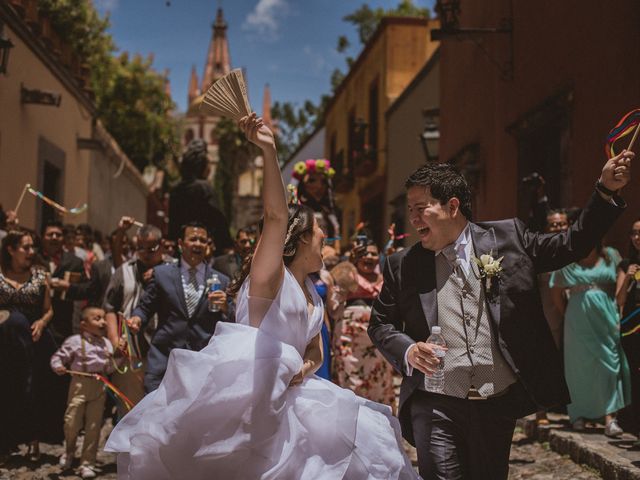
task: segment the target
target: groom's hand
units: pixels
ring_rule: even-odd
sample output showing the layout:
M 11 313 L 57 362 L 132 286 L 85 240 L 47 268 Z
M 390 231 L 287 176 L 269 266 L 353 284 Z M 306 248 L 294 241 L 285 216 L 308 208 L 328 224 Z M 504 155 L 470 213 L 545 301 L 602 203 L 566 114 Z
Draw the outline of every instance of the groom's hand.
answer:
M 423 374 L 430 375 L 435 372 L 436 368 L 440 361 L 434 352 L 437 350 L 448 350 L 441 346 L 423 342 L 419 342 L 410 348 L 407 357 L 408 363 L 414 368 L 422 372 Z
M 617 191 L 624 187 L 630 180 L 630 171 L 631 163 L 635 156 L 635 154 L 631 151 L 624 150 L 621 153 L 613 157 L 606 162 L 604 166 L 600 177 L 600 181 L 605 188 L 612 191 Z

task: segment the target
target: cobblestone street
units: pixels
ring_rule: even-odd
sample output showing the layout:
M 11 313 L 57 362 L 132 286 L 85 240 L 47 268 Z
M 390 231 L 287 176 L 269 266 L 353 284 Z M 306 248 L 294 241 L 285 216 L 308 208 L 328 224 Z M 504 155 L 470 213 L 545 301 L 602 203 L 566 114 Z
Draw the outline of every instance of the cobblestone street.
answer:
M 576 464 L 567 457 L 562 456 L 550 450 L 547 445 L 528 440 L 522 433 L 516 432 L 511 453 L 509 480 L 594 480 L 602 478 L 592 470 Z M 22 448 L 20 454 L 14 454 L 7 465 L 0 469 L 0 480 L 75 480 L 79 478 L 73 470 L 63 471 L 58 465 L 58 459 L 62 451 L 62 446 L 43 444 L 40 462 L 34 464 L 23 456 L 27 448 Z M 106 480 L 116 480 L 115 457 L 100 451 L 98 456 L 99 478 Z M 111 429 L 107 424 L 103 430 L 103 440 Z M 411 453 L 415 461 L 415 453 Z
M 515 432 L 511 452 L 509 480 L 593 480 L 602 478 L 599 474 L 590 468 L 578 465 L 566 456 L 562 456 L 552 451 L 547 444 L 541 444 L 526 438 L 523 433 Z

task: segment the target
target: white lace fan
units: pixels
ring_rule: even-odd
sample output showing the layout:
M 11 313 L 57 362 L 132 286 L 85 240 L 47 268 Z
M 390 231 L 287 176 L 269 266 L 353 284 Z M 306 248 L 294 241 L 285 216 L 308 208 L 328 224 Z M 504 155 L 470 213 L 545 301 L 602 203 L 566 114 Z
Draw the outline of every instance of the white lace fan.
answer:
M 251 109 L 248 98 L 246 86 L 241 69 L 234 69 L 228 74 L 222 77 L 212 84 L 205 94 L 201 108 L 207 109 L 210 113 L 230 118 L 238 121 L 243 117 L 251 114 Z

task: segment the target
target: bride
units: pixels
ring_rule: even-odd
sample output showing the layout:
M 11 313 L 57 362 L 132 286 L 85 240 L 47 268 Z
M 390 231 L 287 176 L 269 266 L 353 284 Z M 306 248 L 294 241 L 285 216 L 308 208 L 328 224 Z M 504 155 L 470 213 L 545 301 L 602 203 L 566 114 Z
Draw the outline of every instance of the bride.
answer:
M 118 453 L 118 479 L 285 479 L 414 479 L 418 477 L 403 451 L 399 426 L 389 407 L 369 401 L 314 375 L 322 363 L 321 327 L 323 320 L 323 305 L 308 275 L 321 269 L 323 234 L 310 209 L 301 205 L 287 207 L 286 196 L 277 159 L 273 133 L 253 114 L 238 123 L 248 139 L 262 149 L 264 158 L 264 226 L 253 257 L 238 283 L 236 324 L 219 322 L 209 345 L 199 352 L 176 349 L 171 352 L 167 371 L 159 388 L 148 395 L 118 423 L 108 440 L 105 450 Z

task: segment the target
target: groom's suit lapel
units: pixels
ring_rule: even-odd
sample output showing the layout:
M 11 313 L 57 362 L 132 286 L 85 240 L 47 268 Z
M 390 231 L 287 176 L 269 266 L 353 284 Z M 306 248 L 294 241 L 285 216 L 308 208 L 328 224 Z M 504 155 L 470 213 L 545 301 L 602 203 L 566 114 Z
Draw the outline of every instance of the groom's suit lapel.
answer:
M 498 250 L 494 228 L 485 229 L 473 223 L 470 223 L 471 234 L 474 250 L 474 255 L 479 258 L 481 255 L 490 254 L 496 259 L 500 257 L 500 253 Z M 500 283 L 498 278 L 494 279 L 495 285 L 493 292 L 489 292 L 486 287 L 486 283 L 484 279 L 480 280 L 485 293 L 486 302 L 489 307 L 491 317 L 497 329 L 500 325 Z
M 407 258 L 409 261 L 408 265 L 412 271 L 412 276 L 416 286 L 420 302 L 420 306 L 429 329 L 438 324 L 437 290 L 436 285 L 435 256 L 433 251 L 422 248 L 420 245 L 416 245 L 415 258 Z

